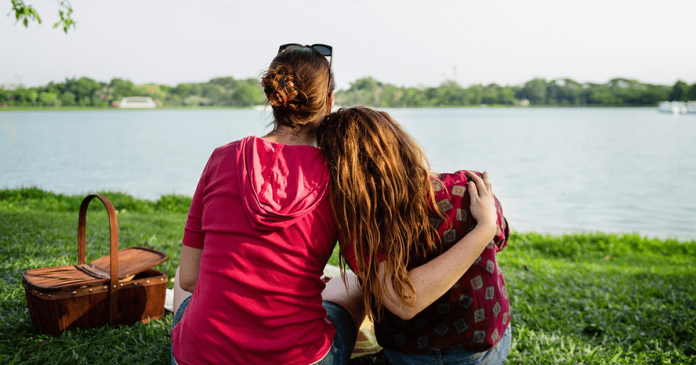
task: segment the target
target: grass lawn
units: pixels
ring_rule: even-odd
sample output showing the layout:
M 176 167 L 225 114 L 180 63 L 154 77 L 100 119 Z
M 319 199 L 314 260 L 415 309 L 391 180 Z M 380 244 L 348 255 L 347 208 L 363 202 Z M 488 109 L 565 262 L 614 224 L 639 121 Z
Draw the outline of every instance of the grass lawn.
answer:
M 566 363 L 589 364 L 696 364 L 696 242 L 649 239 L 634 235 L 617 235 L 594 233 L 554 236 L 527 233 L 513 235 L 508 246 L 498 257 L 510 288 L 512 312 L 513 344 L 508 360 L 513 364 L 547 364 Z M 127 327 L 67 331 L 60 338 L 42 334 L 31 323 L 21 281 L 21 272 L 32 268 L 76 264 L 77 210 L 82 197 L 65 196 L 34 189 L 0 190 L 0 364 L 168 364 L 172 315 L 161 320 Z M 158 267 L 172 277 L 179 260 L 179 249 L 190 198 L 166 195 L 156 202 L 138 200 L 124 194 L 106 193 L 119 211 L 119 239 L 121 248 L 139 245 L 152 246 L 167 253 L 170 259 Z M 108 225 L 105 211 L 93 200 L 87 223 L 87 261 L 108 254 Z

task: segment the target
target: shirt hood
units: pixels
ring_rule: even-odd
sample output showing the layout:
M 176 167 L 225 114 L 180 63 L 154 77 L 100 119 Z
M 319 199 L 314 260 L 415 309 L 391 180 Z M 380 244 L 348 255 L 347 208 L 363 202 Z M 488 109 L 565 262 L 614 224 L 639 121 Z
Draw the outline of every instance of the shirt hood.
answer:
M 240 140 L 240 171 L 238 179 L 246 214 L 253 228 L 262 231 L 273 231 L 288 227 L 309 213 L 325 199 L 328 193 L 329 171 L 319 149 L 311 146 L 297 145 L 283 145 L 252 136 Z

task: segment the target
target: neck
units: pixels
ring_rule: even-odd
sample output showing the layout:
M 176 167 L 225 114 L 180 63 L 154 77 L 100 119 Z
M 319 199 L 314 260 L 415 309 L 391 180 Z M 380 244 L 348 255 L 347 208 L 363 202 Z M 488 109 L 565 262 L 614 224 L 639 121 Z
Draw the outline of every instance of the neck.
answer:
M 281 125 L 272 131 L 262 138 L 269 141 L 286 145 L 301 145 L 316 146 L 316 141 L 314 133 L 303 131 L 295 132 L 289 127 Z

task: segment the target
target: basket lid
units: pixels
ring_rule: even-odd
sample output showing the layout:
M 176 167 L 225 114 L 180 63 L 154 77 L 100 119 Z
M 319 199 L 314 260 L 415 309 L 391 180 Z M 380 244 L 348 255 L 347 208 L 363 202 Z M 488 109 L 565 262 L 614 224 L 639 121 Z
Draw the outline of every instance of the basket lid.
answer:
M 77 287 L 101 285 L 110 280 L 110 255 L 107 255 L 87 264 L 33 269 L 24 272 L 23 276 L 27 283 L 39 289 L 47 291 L 57 291 Z M 118 251 L 118 258 L 119 280 L 145 271 L 167 260 L 167 254 L 158 250 L 140 246 L 135 246 Z
M 124 249 L 118 251 L 118 266 L 119 280 L 129 276 L 137 274 L 158 265 L 168 259 L 165 253 L 155 249 L 141 246 L 136 246 Z M 85 265 L 79 266 L 87 266 L 83 269 L 90 271 L 97 276 L 110 279 L 110 256 L 107 255 Z
M 38 289 L 45 291 L 58 291 L 71 288 L 86 286 L 94 286 L 101 285 L 108 282 L 110 278 L 101 278 L 83 270 L 82 266 L 87 265 L 70 265 L 65 266 L 41 268 L 28 270 L 23 273 L 23 277 L 26 283 Z

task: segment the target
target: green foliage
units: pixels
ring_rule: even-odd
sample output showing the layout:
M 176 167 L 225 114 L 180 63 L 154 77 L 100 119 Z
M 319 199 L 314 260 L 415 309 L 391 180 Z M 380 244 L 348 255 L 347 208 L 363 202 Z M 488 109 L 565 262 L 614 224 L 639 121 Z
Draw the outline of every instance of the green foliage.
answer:
M 527 99 L 531 104 L 538 105 L 546 103 L 546 90 L 547 92 L 546 80 L 537 78 L 530 81 L 526 82 L 520 92 L 520 98 Z
M 78 212 L 81 202 L 86 195 L 66 195 L 49 192 L 33 187 L 28 188 L 10 189 L 0 190 L 0 211 L 30 211 L 37 210 L 49 212 Z M 156 201 L 137 199 L 130 195 L 118 192 L 99 192 L 107 197 L 118 212 L 129 212 L 152 213 L 158 212 L 173 213 L 187 213 L 191 203 L 191 197 L 179 195 L 163 195 Z M 90 208 L 103 209 L 97 204 L 90 204 Z
M 72 18 L 73 9 L 69 1 L 65 0 L 61 0 L 59 4 L 59 16 L 60 20 L 53 25 L 54 29 L 61 26 L 66 34 L 67 34 L 69 28 L 71 27 L 76 28 L 76 22 Z
M 687 97 L 690 93 L 690 89 L 688 84 L 680 80 L 679 80 L 673 86 L 669 96 L 669 101 L 688 101 Z
M 29 27 L 28 26 L 29 21 L 34 20 L 41 24 L 41 20 L 40 16 L 36 10 L 30 5 L 26 5 L 23 0 L 12 0 L 12 9 L 10 13 L 14 12 L 16 21 L 18 22 L 21 21 L 25 27 Z
M 464 88 L 452 81 L 446 82 L 437 87 L 417 88 L 406 88 L 382 83 L 369 77 L 355 81 L 348 90 L 339 90 L 336 94 L 337 104 L 342 106 L 363 105 L 378 107 L 424 107 L 445 106 L 516 105 L 525 99 L 532 105 L 567 106 L 656 106 L 660 100 L 678 100 L 696 100 L 696 84 L 690 88 L 686 83 L 678 83 L 673 87 L 660 85 L 644 84 L 634 80 L 614 78 L 605 84 L 579 83 L 571 79 L 558 79 L 549 81 L 539 78 L 528 81 L 522 86 L 501 86 L 496 84 L 482 85 L 474 85 Z M 671 96 L 670 92 L 676 96 Z
M 76 98 L 75 94 L 70 91 L 66 91 L 66 92 L 60 95 L 59 99 L 61 103 L 61 105 L 66 106 L 72 106 L 76 105 Z
M 696 281 L 696 242 L 650 239 L 634 234 L 614 234 L 592 233 L 555 236 L 532 233 L 513 233 L 508 246 L 497 255 L 509 288 L 512 309 L 513 343 L 508 359 L 509 364 L 696 364 Z M 0 190 L 0 339 L 0 364 L 168 364 L 172 315 L 148 323 L 116 328 L 108 327 L 67 331 L 59 337 L 43 335 L 31 322 L 21 282 L 21 272 L 31 268 L 67 265 L 76 263 L 77 207 L 82 197 L 49 193 L 35 188 Z M 157 267 L 172 277 L 179 262 L 188 198 L 171 195 L 161 197 L 156 203 L 136 199 L 125 194 L 106 193 L 119 210 L 119 240 L 121 248 L 144 245 L 167 252 L 169 260 Z M 106 255 L 108 243 L 108 221 L 103 207 L 95 202 L 87 215 L 87 261 Z M 352 360 L 351 364 L 387 364 L 383 356 Z M 336 264 L 336 250 L 330 262 Z
M 36 21 L 40 24 L 42 23 L 41 18 L 37 11 L 31 5 L 27 5 L 23 0 L 11 0 L 12 6 L 10 13 L 14 13 L 17 22 L 21 21 L 26 28 L 30 21 Z M 65 0 L 61 0 L 58 2 L 59 10 L 59 21 L 53 24 L 53 29 L 61 26 L 65 33 L 67 33 L 70 27 L 76 28 L 76 23 L 72 18 L 73 9 L 69 1 Z
M 347 90 L 337 90 L 335 97 L 337 105 L 345 106 L 362 105 L 377 107 L 455 107 L 489 105 L 500 106 L 514 106 L 526 99 L 533 105 L 566 106 L 655 106 L 660 100 L 696 100 L 696 83 L 691 86 L 681 81 L 672 86 L 645 84 L 629 79 L 613 79 L 605 84 L 586 83 L 582 84 L 570 79 L 559 79 L 547 81 L 541 78 L 533 79 L 522 86 L 474 85 L 465 88 L 452 81 L 448 81 L 436 87 L 417 88 L 413 87 L 401 87 L 381 82 L 371 77 L 355 80 Z M 267 99 L 257 79 L 235 79 L 231 77 L 215 78 L 206 83 L 183 83 L 173 86 L 152 84 L 136 85 L 128 80 L 116 78 L 106 83 L 82 77 L 70 79 L 57 83 L 52 82 L 43 87 L 4 89 L 0 86 L 0 103 L 13 107 L 106 107 L 128 96 L 149 96 L 162 105 L 173 106 L 230 106 L 245 107 L 263 104 Z

